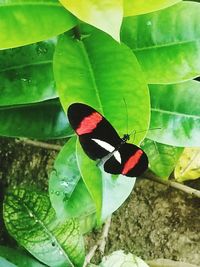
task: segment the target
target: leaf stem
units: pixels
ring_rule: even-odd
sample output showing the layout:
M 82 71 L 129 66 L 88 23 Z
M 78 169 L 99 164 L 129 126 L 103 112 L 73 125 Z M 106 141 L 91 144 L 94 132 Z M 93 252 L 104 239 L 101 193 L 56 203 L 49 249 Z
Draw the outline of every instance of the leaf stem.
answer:
M 91 263 L 90 262 L 94 256 L 98 248 L 102 256 L 104 254 L 106 243 L 110 227 L 111 223 L 111 217 L 112 216 L 108 217 L 105 223 L 103 228 L 101 237 L 100 238 L 95 245 L 91 248 L 89 252 L 86 256 L 85 261 L 83 267 L 87 267 L 86 266 Z
M 200 191 L 192 188 L 183 184 L 174 181 L 168 180 L 164 180 L 154 175 L 152 172 L 148 171 L 146 171 L 143 177 L 145 178 L 161 184 L 163 184 L 169 187 L 175 188 L 188 194 L 192 196 L 200 198 Z M 23 139 L 18 139 L 19 142 L 22 142 L 26 144 L 31 145 L 42 148 L 54 150 L 59 151 L 61 150 L 62 146 L 39 141 L 22 138 Z
M 47 149 L 59 151 L 61 150 L 62 146 L 53 144 L 51 144 L 44 142 L 33 140 L 28 139 L 24 138 L 19 138 L 21 139 L 16 139 L 18 143 L 19 142 L 20 142 L 30 145 L 42 148 Z
M 164 180 L 156 176 L 150 172 L 146 172 L 144 178 L 157 182 L 161 184 L 163 184 L 169 187 L 175 188 L 188 194 L 192 196 L 200 198 L 200 191 L 198 190 L 185 185 L 174 181 L 168 180 Z

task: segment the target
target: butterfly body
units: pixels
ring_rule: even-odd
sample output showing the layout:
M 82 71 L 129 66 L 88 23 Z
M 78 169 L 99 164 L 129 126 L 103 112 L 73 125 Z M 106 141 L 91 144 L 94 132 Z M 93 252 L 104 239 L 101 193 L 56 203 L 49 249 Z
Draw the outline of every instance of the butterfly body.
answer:
M 135 145 L 133 144 L 126 143 L 130 138 L 130 134 L 126 134 L 121 138 L 111 124 L 97 111 L 91 107 L 85 104 L 79 103 L 74 103 L 69 106 L 68 111 L 68 118 L 70 123 L 72 127 L 75 131 L 79 138 L 82 147 L 86 154 L 93 160 L 97 160 L 102 163 L 105 171 L 112 174 L 121 174 L 132 177 L 141 175 L 148 167 L 148 159 L 144 151 Z

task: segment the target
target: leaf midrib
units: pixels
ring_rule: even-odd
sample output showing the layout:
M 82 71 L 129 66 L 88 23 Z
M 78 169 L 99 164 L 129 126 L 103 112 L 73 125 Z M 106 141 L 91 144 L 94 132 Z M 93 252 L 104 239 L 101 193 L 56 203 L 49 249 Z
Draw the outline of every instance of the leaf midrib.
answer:
M 180 172 L 181 176 L 184 176 L 186 172 L 190 169 L 190 167 L 197 157 L 199 157 L 200 153 L 200 151 L 197 151 L 192 157 L 188 163 L 185 167 L 186 168 L 183 168 Z
M 96 95 L 97 100 L 102 113 L 103 113 L 103 108 L 101 102 L 101 100 L 98 88 L 96 82 L 96 80 L 92 66 L 86 47 L 82 41 L 81 49 L 82 47 L 83 55 L 84 55 L 86 60 L 88 64 L 88 68 L 91 78 L 93 85 L 94 90 Z
M 52 64 L 52 60 L 47 60 L 45 61 L 41 61 L 33 63 L 29 64 L 31 63 L 27 64 L 17 65 L 2 69 L 0 69 L 0 73 L 14 70 L 19 69 L 25 68 L 28 67 L 43 65 Z
M 197 39 L 184 41 L 169 43 L 165 44 L 155 45 L 153 47 L 153 45 L 145 47 L 139 48 L 133 48 L 131 49 L 135 52 L 138 52 L 147 50 L 161 48 L 174 46 L 187 44 L 191 43 L 198 42 L 200 41 L 200 37 Z
M 187 114 L 174 111 L 163 110 L 158 108 L 151 108 L 151 111 L 156 112 L 167 114 L 171 115 L 175 115 L 185 117 L 191 118 L 200 119 L 200 115 L 198 116 L 199 115 Z
M 29 216 L 30 212 L 32 214 L 35 221 L 37 221 L 37 223 L 39 223 L 42 228 L 54 243 L 55 241 L 59 249 L 69 262 L 70 264 L 71 262 L 69 258 L 55 236 L 51 233 L 47 227 L 37 216 L 22 200 L 22 203 L 21 200 L 21 199 L 16 196 L 13 195 L 13 196 L 15 200 L 21 202 L 21 204 L 21 206 L 24 206 L 28 213 Z M 73 267 L 74 267 L 74 265 L 70 265 Z

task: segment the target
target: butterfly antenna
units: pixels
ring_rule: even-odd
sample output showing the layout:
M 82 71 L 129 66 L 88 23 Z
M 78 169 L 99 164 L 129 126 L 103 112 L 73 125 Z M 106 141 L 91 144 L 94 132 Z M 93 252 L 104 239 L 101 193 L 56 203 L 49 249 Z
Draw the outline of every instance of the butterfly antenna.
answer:
M 132 133 L 131 131 L 129 135 L 133 135 L 133 141 L 134 143 L 135 135 L 138 133 L 140 133 L 152 130 L 154 130 L 163 129 L 160 127 L 156 127 L 158 128 L 152 128 L 144 130 L 139 131 L 133 130 Z
M 138 131 L 136 132 L 135 130 L 135 133 L 139 133 L 147 131 L 155 130 L 162 129 L 161 127 L 156 127 L 158 128 L 152 128 L 144 130 Z
M 126 111 L 126 116 L 127 120 L 126 125 L 127 130 L 126 133 L 128 134 L 129 125 L 128 124 L 128 111 L 127 104 L 124 97 L 123 98 L 123 99 Z

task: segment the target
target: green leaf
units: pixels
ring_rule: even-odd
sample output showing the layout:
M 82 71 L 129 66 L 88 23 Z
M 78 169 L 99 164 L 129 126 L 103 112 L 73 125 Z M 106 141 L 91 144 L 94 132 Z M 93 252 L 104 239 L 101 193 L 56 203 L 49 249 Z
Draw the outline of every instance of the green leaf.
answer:
M 90 105 L 104 114 L 117 130 L 121 137 L 127 131 L 126 126 L 128 121 L 130 127 L 129 131 L 134 130 L 138 131 L 142 129 L 148 129 L 149 119 L 149 112 L 150 108 L 148 88 L 145 82 L 139 65 L 131 50 L 123 44 L 119 44 L 106 34 L 97 30 L 93 30 L 92 32 L 80 41 L 66 35 L 61 36 L 58 42 L 55 53 L 54 68 L 56 82 L 61 102 L 65 111 L 72 102 L 82 102 Z M 145 133 L 137 134 L 135 143 L 139 143 L 144 138 Z M 128 119 L 125 107 L 124 98 L 126 102 L 128 114 Z
M 59 154 L 55 161 L 53 170 L 50 175 L 49 188 L 50 197 L 52 205 L 56 212 L 57 216 L 60 220 L 65 219 L 74 218 L 78 218 L 81 225 L 81 229 L 84 233 L 90 230 L 94 227 L 95 220 L 93 219 L 95 211 L 95 206 L 93 201 L 82 179 L 77 165 L 76 154 L 76 138 L 74 137 L 67 142 Z M 91 214 L 91 222 L 89 218 Z
M 7 105 L 12 105 L 21 104 L 32 103 L 49 99 L 54 98 L 58 95 L 55 89 L 55 83 L 53 75 L 52 60 L 55 47 L 56 39 L 50 39 L 52 40 L 45 41 L 38 43 L 18 48 L 0 51 L 0 85 L 1 83 L 0 92 L 0 106 Z
M 189 146 L 200 146 L 200 140 L 199 136 L 200 128 L 200 107 L 199 103 L 200 95 L 200 83 L 196 81 L 190 81 L 182 83 L 169 85 L 151 85 L 149 86 L 151 98 L 151 123 L 150 128 L 155 128 L 159 127 L 161 129 L 148 132 L 148 138 L 160 143 L 168 144 L 168 145 L 184 147 Z
M 7 266 L 11 266 L 30 267 L 42 267 L 46 266 L 44 265 L 39 262 L 23 251 L 17 249 L 13 249 L 8 247 L 0 246 L 0 256 L 1 256 L 7 260 L 13 264 L 10 265 L 5 265 L 5 267 Z M 4 266 L 1 261 L 1 257 L 0 258 L 0 266 L 2 267 Z
M 148 13 L 162 9 L 166 8 L 172 5 L 181 1 L 182 0 L 147 0 L 149 1 L 143 0 L 138 1 L 136 0 L 124 0 L 124 16 L 131 16 Z
M 60 5 L 58 1 L 52 0 L 34 0 L 30 1 L 24 0 L 1 0 L 0 5 L 0 33 L 1 31 L 0 40 L 0 48 L 2 49 L 15 47 L 33 43 L 47 39 L 60 34 L 70 29 L 76 25 L 76 19 Z
M 37 104 L 25 106 L 21 106 L 0 108 L 0 136 L 19 137 L 24 137 L 40 139 L 46 139 L 61 138 L 72 135 L 72 131 L 70 127 L 67 119 L 58 100 L 53 100 L 44 102 Z
M 77 152 L 77 158 L 80 171 L 87 188 L 91 195 L 94 201 L 96 206 L 98 223 L 100 224 L 103 221 L 116 210 L 120 207 L 127 198 L 131 192 L 134 186 L 135 182 L 135 178 L 129 178 L 122 175 L 111 175 L 103 171 L 102 168 L 98 168 L 95 162 L 91 160 L 86 156 L 81 147 L 78 143 Z
M 102 185 L 103 185 L 102 181 L 101 172 L 97 166 L 96 167 L 96 162 L 93 161 L 88 158 L 83 151 L 79 143 L 77 143 L 77 160 L 81 175 L 86 186 L 95 204 L 96 208 L 98 223 L 99 224 L 100 224 L 102 211 L 102 200 L 103 192 Z
M 187 180 L 191 180 L 198 179 L 200 176 L 200 148 L 185 148 L 185 149 L 181 156 L 175 169 L 175 178 L 178 182 L 182 182 Z
M 30 189 L 24 189 L 14 189 L 7 194 L 4 203 L 4 220 L 9 233 L 18 241 L 20 245 L 24 247 L 32 254 L 42 262 L 53 267 L 65 267 L 82 266 L 84 258 L 84 249 L 83 240 L 79 232 L 79 228 L 77 222 L 72 219 L 61 223 L 57 219 L 54 211 L 51 205 L 49 198 L 46 193 L 40 193 Z
M 119 267 L 123 266 L 130 267 L 148 267 L 148 266 L 143 260 L 136 256 L 130 253 L 129 253 L 126 255 L 123 251 L 119 250 L 120 251 L 114 251 L 112 254 L 105 257 L 103 259 L 99 266 L 102 267 L 113 267 L 111 266 Z
M 163 83 L 174 83 L 191 79 L 200 75 L 200 28 L 196 25 L 200 25 L 200 4 L 193 2 L 180 2 L 180 3 L 166 9 L 144 15 L 125 18 L 122 28 L 121 40 L 129 46 L 134 52 L 143 70 L 148 83 L 152 83 L 156 84 Z
M 0 266 L 3 267 L 18 267 L 5 259 L 1 257 L 0 258 Z
M 77 0 L 76 2 L 72 1 L 63 0 L 59 0 L 61 4 L 73 14 L 79 18 L 81 20 L 92 25 L 105 32 L 112 36 L 112 37 L 118 41 L 120 41 L 120 39 L 119 34 L 123 16 L 123 1 L 121 0 L 84 0 L 86 1 Z
M 181 155 L 183 148 L 179 147 L 170 146 L 162 144 L 159 143 L 146 138 L 142 143 L 141 146 L 147 154 L 149 161 L 150 168 L 155 174 L 164 179 L 167 179 L 170 175 L 174 169 L 178 160 Z
M 190 264 L 185 262 L 179 261 L 175 261 L 168 259 L 153 259 L 155 260 L 150 260 L 146 262 L 149 264 L 149 267 L 199 267 L 196 265 Z

